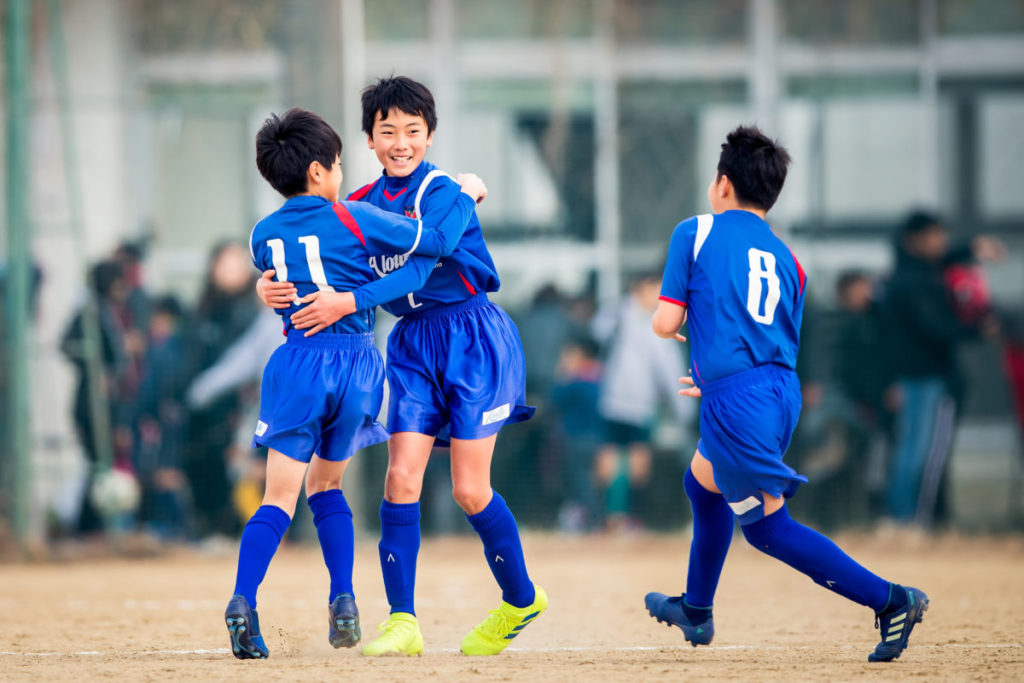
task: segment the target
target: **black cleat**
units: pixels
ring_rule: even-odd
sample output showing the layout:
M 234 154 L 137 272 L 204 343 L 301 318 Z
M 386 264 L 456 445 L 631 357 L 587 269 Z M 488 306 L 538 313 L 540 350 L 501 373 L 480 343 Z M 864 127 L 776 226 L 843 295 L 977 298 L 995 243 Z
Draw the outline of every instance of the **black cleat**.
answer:
M 235 594 L 229 602 L 225 612 L 225 620 L 231 641 L 232 652 L 237 659 L 262 659 L 269 657 L 269 651 L 264 642 L 261 634 L 256 610 L 250 607 L 245 597 Z
M 929 606 L 929 597 L 920 589 L 895 585 L 895 589 L 904 590 L 906 594 L 906 605 L 897 611 L 883 615 L 876 615 L 875 628 L 879 628 L 881 632 L 881 640 L 872 653 L 868 655 L 868 662 L 884 662 L 891 661 L 899 657 L 908 644 L 909 638 L 914 626 L 923 621 L 923 615 Z
M 358 610 L 353 595 L 349 593 L 340 593 L 331 603 L 329 609 L 329 640 L 332 646 L 336 648 L 344 647 L 350 648 L 356 645 L 361 638 L 361 633 Z
M 714 628 L 711 609 L 691 608 L 706 611 L 706 619 L 698 623 L 694 623 L 687 615 L 683 608 L 685 595 L 671 597 L 659 592 L 650 592 L 645 597 L 645 604 L 650 615 L 660 623 L 665 623 L 670 627 L 674 625 L 681 629 L 686 640 L 690 642 L 693 646 L 710 644 L 714 635 Z

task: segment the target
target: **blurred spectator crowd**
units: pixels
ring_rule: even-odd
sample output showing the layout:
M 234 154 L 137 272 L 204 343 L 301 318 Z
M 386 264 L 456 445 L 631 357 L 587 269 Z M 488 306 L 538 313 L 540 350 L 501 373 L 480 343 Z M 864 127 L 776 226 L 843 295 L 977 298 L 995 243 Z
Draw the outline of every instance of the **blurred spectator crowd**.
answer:
M 136 483 L 137 495 L 125 510 L 105 509 L 93 466 L 83 486 L 78 517 L 52 530 L 55 535 L 77 536 L 108 531 L 112 523 L 171 542 L 234 535 L 261 502 L 264 455 L 250 447 L 262 367 L 282 338 L 279 319 L 254 294 L 255 273 L 244 245 L 225 242 L 212 249 L 197 303 L 189 309 L 172 296 L 152 296 L 143 286 L 144 247 L 127 243 L 89 270 L 89 296 L 67 326 L 60 348 L 77 373 L 72 415 L 81 449 L 90 463 L 109 462 Z M 799 366 L 804 392 L 804 412 L 787 460 L 812 481 L 793 502 L 821 526 L 862 525 L 883 518 L 927 528 L 947 521 L 948 466 L 953 435 L 969 384 L 958 363 L 958 347 L 983 338 L 1000 345 L 1020 420 L 1024 425 L 1024 337 L 1012 317 L 998 315 L 991 304 L 981 262 L 1002 260 L 1003 244 L 987 236 L 952 245 L 945 225 L 935 216 L 917 211 L 905 220 L 894 237 L 895 260 L 891 273 L 846 270 L 835 280 L 835 306 L 822 306 L 823 294 L 811 281 Z M 688 519 L 680 483 L 698 438 L 696 401 L 676 395 L 678 378 L 688 374 L 686 345 L 651 334 L 650 321 L 660 291 L 660 266 L 633 276 L 623 299 L 598 305 L 589 295 L 570 296 L 547 284 L 520 311 L 514 311 L 527 359 L 529 400 L 539 407 L 535 420 L 501 432 L 494 482 L 530 524 L 575 533 L 672 527 Z M 368 510 L 379 501 L 383 456 L 379 446 L 364 476 Z M 448 498 L 449 483 L 429 471 L 424 499 L 430 504 L 432 487 Z M 99 363 L 87 364 L 89 336 L 97 332 Z M 95 311 L 93 333 L 85 321 L 89 310 Z M 434 530 L 452 531 L 456 528 L 435 523 Z

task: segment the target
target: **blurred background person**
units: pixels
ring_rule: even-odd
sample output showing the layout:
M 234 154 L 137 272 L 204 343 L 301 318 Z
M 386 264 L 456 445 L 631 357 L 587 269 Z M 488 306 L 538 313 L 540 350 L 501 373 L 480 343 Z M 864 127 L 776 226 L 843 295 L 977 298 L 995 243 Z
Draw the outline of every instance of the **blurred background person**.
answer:
M 593 325 L 594 335 L 604 347 L 604 372 L 600 390 L 599 412 L 604 422 L 604 442 L 596 457 L 595 476 L 604 497 L 605 524 L 610 531 L 621 531 L 639 525 L 633 514 L 634 506 L 650 482 L 652 467 L 652 436 L 661 400 L 665 400 L 678 418 L 684 421 L 692 416 L 693 405 L 677 399 L 678 378 L 686 374 L 682 345 L 675 341 L 659 339 L 651 331 L 651 317 L 657 305 L 660 288 L 660 274 L 645 272 L 632 278 L 627 296 L 596 315 Z
M 555 441 L 560 458 L 560 470 L 564 494 L 558 515 L 558 528 L 565 533 L 579 533 L 590 531 L 601 517 L 601 507 L 598 503 L 595 482 L 595 457 L 603 442 L 604 424 L 598 409 L 601 387 L 601 368 L 598 345 L 588 334 L 576 333 L 565 342 L 560 352 L 549 404 L 556 427 Z
M 227 459 L 244 407 L 246 386 L 220 394 L 204 406 L 189 411 L 187 417 L 183 468 L 188 480 L 195 508 L 197 534 L 202 537 L 218 534 L 235 534 L 240 527 L 240 520 L 233 509 Z M 222 242 L 212 249 L 202 290 L 186 341 L 190 376 L 194 376 L 214 365 L 234 342 L 239 339 L 259 315 L 260 307 L 255 294 L 255 273 L 248 250 L 239 242 Z
M 122 447 L 128 426 L 127 421 L 123 419 L 127 404 L 119 392 L 122 386 L 121 376 L 128 364 L 128 356 L 124 341 L 124 330 L 117 309 L 124 304 L 127 291 L 120 264 L 114 261 L 102 261 L 91 268 L 89 275 L 89 301 L 75 314 L 63 337 L 61 349 L 75 369 L 77 377 L 72 410 L 75 429 L 88 466 L 82 489 L 82 499 L 76 530 L 81 533 L 93 533 L 103 531 L 103 521 L 92 501 L 91 492 L 101 446 L 97 442 L 97 429 L 91 405 L 93 395 L 97 396 L 112 434 L 119 434 Z M 86 307 L 91 307 L 95 314 L 99 333 L 99 373 L 96 377 L 88 370 L 85 346 L 85 316 L 89 314 Z M 115 435 L 114 466 L 130 467 L 130 463 L 124 463 L 124 451 L 116 446 L 118 439 Z
M 183 467 L 185 431 L 184 393 L 188 377 L 183 330 L 184 311 L 175 297 L 167 295 L 156 299 L 148 307 L 148 335 L 144 369 L 138 397 L 136 422 L 139 435 L 136 468 L 143 491 L 140 521 L 161 540 L 185 541 L 192 535 L 189 527 L 191 498 Z
M 944 517 L 946 504 L 942 493 L 957 414 L 967 388 L 967 379 L 961 371 L 956 350 L 962 342 L 998 332 L 998 323 L 977 283 L 965 283 L 964 264 L 974 260 L 999 260 L 1006 254 L 1000 242 L 984 235 L 951 249 L 948 229 L 935 214 L 916 210 L 906 217 L 896 236 L 895 268 L 887 286 L 887 328 L 891 341 L 890 351 L 897 405 L 894 442 L 887 494 L 889 516 L 897 523 L 914 523 L 925 528 Z M 960 287 L 961 300 L 954 297 L 954 284 Z M 976 295 L 963 296 L 970 289 Z

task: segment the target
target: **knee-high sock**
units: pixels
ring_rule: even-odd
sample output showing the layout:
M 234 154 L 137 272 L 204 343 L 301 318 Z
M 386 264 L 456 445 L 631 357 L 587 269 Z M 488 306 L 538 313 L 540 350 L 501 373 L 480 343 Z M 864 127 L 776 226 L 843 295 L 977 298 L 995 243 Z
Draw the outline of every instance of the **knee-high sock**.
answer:
M 238 563 L 234 593 L 243 595 L 251 607 L 256 608 L 256 595 L 258 587 L 264 578 L 270 563 L 291 521 L 290 516 L 279 507 L 263 504 L 253 515 L 247 523 L 241 536 Z
M 523 551 L 516 522 L 504 499 L 497 492 L 493 492 L 492 498 L 489 504 L 479 513 L 466 517 L 483 542 L 485 556 L 492 573 L 502 590 L 502 599 L 515 607 L 526 607 L 533 603 L 535 596 L 534 586 L 527 573 Z
M 328 603 L 342 593 L 354 593 L 352 577 L 354 553 L 354 533 L 352 512 L 342 491 L 338 489 L 332 489 L 314 494 L 308 498 L 308 504 L 313 514 L 313 518 L 325 563 L 330 576 L 330 593 L 328 597 Z
M 420 503 L 396 504 L 383 499 L 380 509 L 381 529 L 381 539 L 378 546 L 380 560 L 386 593 L 391 613 L 404 612 L 415 615 L 414 596 L 417 557 L 420 544 Z
M 721 494 L 709 491 L 701 486 L 689 469 L 684 477 L 684 489 L 690 500 L 693 520 L 693 537 L 690 549 L 686 590 L 686 602 L 693 607 L 711 607 L 733 534 L 734 518 L 732 511 Z
M 784 506 L 777 511 L 751 524 L 742 527 L 745 537 L 752 546 L 807 575 L 817 583 L 842 596 L 880 612 L 885 609 L 889 601 L 890 583 L 877 576 L 856 562 L 825 536 L 793 520 Z

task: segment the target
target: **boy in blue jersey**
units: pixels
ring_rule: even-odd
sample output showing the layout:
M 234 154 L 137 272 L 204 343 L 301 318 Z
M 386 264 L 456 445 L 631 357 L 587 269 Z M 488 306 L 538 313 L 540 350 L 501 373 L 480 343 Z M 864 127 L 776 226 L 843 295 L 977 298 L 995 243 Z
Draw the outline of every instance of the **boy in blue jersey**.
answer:
M 406 297 L 396 298 L 386 291 L 387 277 L 347 293 L 325 296 L 323 308 L 292 320 L 301 328 L 315 329 L 353 311 L 379 304 L 402 319 L 388 338 L 387 371 L 390 393 L 388 412 L 389 456 L 381 518 L 380 562 L 391 613 L 378 638 L 364 647 L 363 655 L 419 654 L 424 647 L 414 605 L 415 572 L 420 539 L 420 498 L 424 472 L 434 443 L 451 446 L 453 496 L 482 540 L 486 560 L 502 592 L 502 603 L 462 640 L 461 652 L 471 655 L 499 654 L 521 630 L 547 608 L 547 594 L 528 577 L 516 522 L 504 499 L 490 487 L 490 467 L 497 433 L 504 424 L 530 419 L 534 408 L 525 405 L 525 363 L 517 329 L 504 311 L 488 301 L 486 293 L 496 291 L 500 283 L 475 214 L 453 252 L 440 260 L 414 256 L 407 261 L 382 252 L 371 257 L 370 265 L 378 275 L 414 279 L 408 264 L 424 259 L 431 273 L 425 286 Z M 349 196 L 392 212 L 425 219 L 445 211 L 457 186 L 449 177 L 424 160 L 437 122 L 433 98 L 426 87 L 406 77 L 384 78 L 362 92 L 362 127 L 384 170 L 380 178 Z M 262 279 L 260 293 L 267 305 L 280 305 L 289 290 Z
M 790 159 L 786 151 L 755 128 L 740 127 L 728 134 L 708 196 L 715 215 L 696 216 L 679 224 L 672 235 L 659 304 L 652 322 L 656 335 L 685 341 L 679 330 L 689 317 L 691 341 L 691 376 L 679 380 L 692 386 L 678 393 L 703 398 L 700 409 L 701 439 L 683 484 L 694 513 L 686 592 L 674 597 L 652 592 L 644 600 L 651 616 L 679 628 L 694 646 L 710 643 L 713 637 L 712 602 L 733 533 L 733 516 L 738 517 L 744 536 L 752 546 L 804 573 L 823 586 L 874 611 L 882 637 L 868 661 L 889 661 L 900 656 L 915 624 L 920 622 L 930 602 L 921 590 L 885 581 L 855 562 L 826 537 L 791 519 L 784 503 L 806 479 L 782 462 L 801 409 L 800 387 L 795 371 L 806 276 L 792 252 L 773 232 L 764 218 L 782 189 Z
M 262 504 L 247 523 L 241 538 L 235 589 L 224 615 L 235 656 L 241 659 L 268 657 L 258 622 L 256 592 L 294 512 L 303 481 L 331 581 L 329 600 L 329 639 L 334 647 L 354 647 L 361 635 L 352 586 L 353 540 L 352 514 L 340 487 L 349 457 L 360 448 L 386 440 L 389 434 L 376 420 L 383 394 L 383 365 L 372 338 L 373 310 L 350 316 L 312 337 L 295 328 L 291 317 L 325 292 L 356 287 L 375 278 L 366 256 L 383 251 L 405 254 L 417 251 L 434 256 L 450 252 L 474 211 L 475 201 L 487 192 L 477 177 L 471 176 L 440 218 L 428 224 L 387 213 L 360 202 L 337 202 L 342 176 L 340 164 L 341 141 L 336 132 L 316 114 L 294 108 L 280 118 L 274 115 L 264 123 L 256 138 L 257 165 L 264 178 L 288 200 L 282 207 L 256 224 L 249 239 L 253 261 L 262 271 L 272 267 L 282 279 L 292 279 L 295 298 L 280 309 L 288 339 L 269 359 L 262 378 L 260 415 L 252 445 L 268 447 L 266 489 Z M 426 281 L 429 269 L 419 269 L 419 282 Z M 383 286 L 395 288 L 396 279 Z

